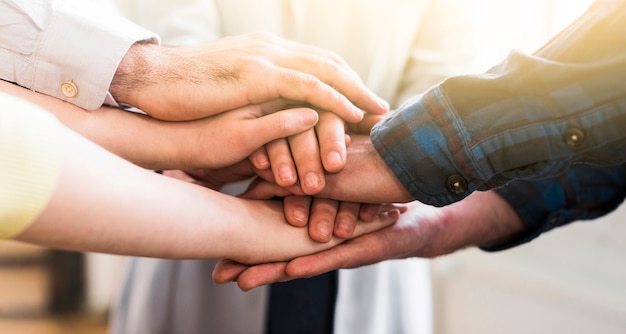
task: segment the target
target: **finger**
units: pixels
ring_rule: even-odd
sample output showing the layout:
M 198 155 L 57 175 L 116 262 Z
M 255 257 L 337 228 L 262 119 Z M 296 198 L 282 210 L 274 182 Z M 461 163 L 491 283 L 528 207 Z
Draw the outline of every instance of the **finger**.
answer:
M 283 55 L 282 59 L 277 60 L 277 64 L 285 68 L 290 68 L 303 73 L 309 73 L 342 94 L 356 106 L 364 110 L 368 113 L 379 114 L 384 114 L 389 110 L 389 106 L 387 102 L 378 97 L 370 90 L 365 85 L 356 72 L 347 63 L 341 56 L 336 53 L 314 46 L 271 36 L 257 36 L 258 39 L 263 38 L 275 45 L 280 45 L 284 46 L 286 51 Z M 315 103 L 310 100 L 306 101 L 323 109 L 328 110 L 337 114 L 349 121 L 344 115 L 333 108 L 329 109 Z M 311 94 L 312 98 L 320 97 L 319 101 L 324 103 L 321 95 Z
M 345 122 L 335 114 L 327 112 L 320 112 L 320 118 L 315 128 L 315 129 L 319 143 L 323 166 L 326 171 L 332 173 L 339 172 L 345 166 L 346 158 L 346 135 Z
M 283 62 L 278 64 L 284 67 L 291 67 L 294 71 L 290 74 L 298 78 L 291 78 L 289 73 L 284 74 L 287 83 L 293 81 L 289 86 L 289 90 L 279 91 L 280 95 L 286 98 L 305 101 L 324 110 L 330 111 L 350 122 L 356 122 L 362 119 L 363 112 L 375 114 L 385 114 L 389 109 L 389 105 L 367 88 L 357 74 L 338 55 L 330 53 L 323 54 L 301 53 L 295 56 L 300 60 L 295 67 L 293 61 L 294 55 L 291 53 L 283 58 Z M 287 93 L 300 94 L 288 96 Z
M 267 144 L 266 148 L 272 168 L 272 172 L 274 176 L 274 179 L 278 185 L 285 187 L 293 185 L 298 181 L 296 166 L 293 159 L 287 139 L 277 139 Z
M 283 199 L 284 210 L 284 214 L 286 219 L 291 225 L 299 227 L 303 227 L 307 225 L 309 218 L 309 211 L 312 199 L 310 196 L 288 196 Z
M 255 287 L 266 284 L 300 278 L 310 277 L 341 268 L 351 268 L 367 264 L 379 262 L 391 257 L 393 250 L 389 243 L 394 242 L 393 230 L 389 226 L 376 232 L 367 234 L 358 238 L 349 240 L 328 250 L 316 254 L 295 259 L 288 263 L 274 263 L 251 266 L 238 276 L 237 283 L 242 290 L 248 290 Z M 398 218 L 398 209 L 390 210 L 387 218 L 383 217 L 388 213 L 383 213 L 381 217 L 384 223 L 395 222 Z
M 359 214 L 359 219 L 365 222 L 369 222 L 376 218 L 376 217 L 380 211 L 381 207 L 381 204 L 375 204 L 363 203 L 365 204 L 361 204 Z
M 249 156 L 249 160 L 257 170 L 265 170 L 271 167 L 269 156 L 266 150 L 265 146 L 264 146 L 262 147 L 261 147 L 255 151 Z
M 274 174 L 272 169 L 268 169 L 264 170 L 254 169 L 254 174 L 255 174 L 260 178 L 268 182 L 273 184 L 277 184 Z
M 304 108 L 300 107 L 281 110 L 252 119 L 245 125 L 246 129 L 250 135 L 248 145 L 254 144 L 256 148 L 276 139 L 288 137 L 310 129 L 319 121 L 319 116 L 317 112 L 309 108 Z
M 365 115 L 362 121 L 355 123 L 347 123 L 348 132 L 354 134 L 369 134 L 374 125 L 381 121 L 385 117 L 381 115 Z
M 215 266 L 212 273 L 212 278 L 215 283 L 220 284 L 236 281 L 240 274 L 251 266 L 243 264 L 231 260 L 223 259 L 218 262 Z
M 333 235 L 334 223 L 336 217 L 338 205 L 338 201 L 318 198 L 314 198 L 311 207 L 309 219 L 309 235 L 311 239 L 317 242 L 324 243 L 331 241 Z
M 320 156 L 319 145 L 315 131 L 309 130 L 288 138 L 289 144 L 298 175 L 299 181 L 303 192 L 309 195 L 315 194 L 322 190 L 325 186 L 324 171 Z
M 163 175 L 178 179 L 184 181 L 193 183 L 195 180 L 194 178 L 184 171 L 180 170 L 165 170 L 160 173 Z
M 400 210 L 391 204 L 383 204 L 378 214 L 375 219 L 370 222 L 366 224 L 357 224 L 351 237 L 355 237 L 375 231 L 376 231 L 396 223 L 400 216 Z
M 359 203 L 345 202 L 340 202 L 339 207 L 335 221 L 334 228 L 334 236 L 341 239 L 347 239 L 351 237 L 355 229 L 357 222 L 361 205 Z
M 388 254 L 393 249 L 391 243 L 397 240 L 393 235 L 392 225 L 375 232 L 366 234 L 354 239 L 349 240 L 328 250 L 311 255 L 297 258 L 289 262 L 285 270 L 287 277 L 292 278 L 309 277 L 322 274 L 332 270 L 353 268 L 376 263 L 393 257 Z M 399 216 L 398 210 L 388 212 L 393 216 Z
M 249 199 L 271 199 L 275 197 L 282 197 L 290 195 L 298 195 L 303 196 L 305 195 L 301 190 L 299 186 L 293 186 L 285 188 L 277 185 L 273 183 L 268 182 L 260 178 L 256 178 L 245 191 L 237 197 Z
M 278 262 L 276 263 L 269 263 L 252 266 L 249 269 L 242 272 L 237 279 L 237 283 L 240 289 L 244 291 L 247 291 L 260 286 L 276 282 L 282 282 L 290 280 L 285 271 L 287 264 L 286 262 Z

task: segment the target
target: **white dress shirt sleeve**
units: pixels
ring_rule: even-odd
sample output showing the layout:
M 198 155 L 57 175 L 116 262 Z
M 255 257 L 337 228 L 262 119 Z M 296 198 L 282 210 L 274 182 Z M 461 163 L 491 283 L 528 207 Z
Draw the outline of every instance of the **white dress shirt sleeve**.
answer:
M 125 19 L 107 1 L 83 0 L 0 0 L 0 78 L 7 81 L 14 82 L 29 89 L 61 99 L 89 110 L 97 109 L 105 102 L 114 103 L 107 92 L 119 64 L 131 45 L 138 41 L 150 41 L 158 44 L 158 36 Z

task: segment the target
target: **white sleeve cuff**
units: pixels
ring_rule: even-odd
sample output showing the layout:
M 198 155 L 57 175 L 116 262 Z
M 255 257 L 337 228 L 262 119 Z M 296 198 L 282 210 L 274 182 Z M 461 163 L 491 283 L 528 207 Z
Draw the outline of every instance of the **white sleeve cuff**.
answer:
M 159 42 L 157 35 L 127 20 L 114 10 L 90 1 L 59 1 L 45 27 L 38 33 L 37 46 L 31 54 L 16 54 L 15 71 L 15 82 L 25 87 L 63 100 L 90 110 L 97 109 L 105 103 L 115 102 L 111 97 L 107 98 L 111 82 L 119 64 L 130 47 L 137 41 Z

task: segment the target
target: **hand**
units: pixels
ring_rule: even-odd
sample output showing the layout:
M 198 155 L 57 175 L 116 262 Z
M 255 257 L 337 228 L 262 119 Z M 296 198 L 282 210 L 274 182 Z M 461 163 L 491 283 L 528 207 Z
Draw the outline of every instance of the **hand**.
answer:
M 341 201 L 365 203 L 376 203 L 407 202 L 413 199 L 400 183 L 378 154 L 367 136 L 351 136 L 351 142 L 348 147 L 346 165 L 340 172 L 326 175 L 326 185 L 323 190 L 317 193 L 315 197 L 326 198 Z M 262 179 L 257 179 L 242 196 L 246 198 L 271 198 L 276 196 L 297 195 L 305 195 L 299 186 L 281 187 L 276 184 L 272 174 L 265 171 L 257 171 Z
M 254 172 L 252 166 L 247 159 L 228 167 L 217 169 L 201 169 L 189 171 L 175 170 L 166 170 L 161 173 L 164 175 L 169 176 L 184 181 L 196 184 L 216 191 L 220 191 L 224 185 L 228 183 L 246 180 L 254 176 Z
M 108 107 L 103 107 L 96 111 L 91 112 L 52 97 L 34 92 L 10 83 L 0 80 L 0 91 L 8 93 L 28 100 L 55 114 L 59 120 L 70 128 L 119 156 L 144 168 L 161 170 L 174 169 L 190 170 L 201 169 L 214 169 L 232 165 L 246 158 L 260 147 L 273 140 L 297 134 L 312 128 L 318 121 L 317 111 L 303 107 L 287 109 L 290 105 L 287 101 L 276 100 L 261 104 L 243 107 L 211 117 L 193 121 L 173 122 L 158 120 L 148 116 Z
M 148 44 L 134 44 L 121 62 L 111 84 L 110 91 L 117 101 L 127 103 L 144 111 L 155 118 L 166 120 L 190 120 L 202 118 L 247 105 L 261 103 L 279 98 L 307 103 L 319 109 L 335 113 L 347 121 L 358 122 L 363 116 L 363 111 L 380 115 L 388 111 L 388 105 L 367 89 L 358 76 L 338 55 L 319 48 L 285 40 L 267 33 L 256 33 L 246 35 L 223 38 L 201 47 L 185 47 L 173 48 Z
M 333 236 L 342 239 L 347 239 L 352 237 L 358 221 L 369 222 L 374 220 L 380 212 L 385 211 L 389 209 L 389 205 L 373 204 L 364 204 L 348 202 L 340 202 L 332 200 L 317 198 L 309 196 L 288 196 L 283 199 L 284 212 L 287 222 L 294 226 L 304 227 L 308 225 L 309 235 L 312 239 L 318 242 L 325 243 L 331 241 Z
M 315 127 L 315 131 L 311 130 L 286 138 L 276 140 L 261 148 L 251 155 L 251 159 L 258 170 L 266 170 L 271 167 L 273 176 L 272 180 L 281 187 L 288 187 L 299 183 L 303 194 L 315 195 L 325 187 L 325 172 L 334 173 L 341 171 L 346 165 L 346 148 L 350 141 L 350 135 L 346 134 L 346 130 L 351 134 L 368 134 L 375 123 L 381 120 L 381 115 L 366 115 L 362 121 L 357 123 L 347 123 L 333 113 L 321 112 L 319 121 Z
M 391 205 L 361 205 L 354 203 L 340 203 L 331 200 L 317 199 L 307 196 L 299 197 L 291 196 L 285 198 L 283 202 L 283 209 L 285 217 L 277 217 L 275 220 L 284 224 L 284 218 L 293 226 L 302 227 L 306 226 L 308 221 L 315 226 L 326 226 L 331 229 L 326 232 L 323 240 L 313 240 L 324 243 L 331 243 L 320 250 L 340 242 L 356 234 L 361 234 L 384 227 L 396 220 L 403 207 Z M 253 171 L 247 160 L 235 166 L 219 170 L 201 170 L 190 172 L 185 172 L 178 170 L 162 171 L 164 175 L 213 189 L 218 190 L 226 183 L 240 180 L 240 175 L 245 177 Z M 256 217 L 257 221 L 262 222 L 265 218 L 269 230 L 272 225 L 264 215 L 259 213 Z M 298 208 L 305 215 L 304 219 L 300 219 L 294 210 L 290 208 Z M 313 231 L 309 229 L 309 236 L 314 237 L 320 235 L 320 230 Z M 289 247 L 290 253 L 302 248 L 302 245 Z M 358 228 L 360 223 L 367 223 L 372 222 L 372 226 Z M 308 239 L 298 243 L 308 245 Z M 292 236 L 301 238 L 301 232 Z M 333 221 L 336 230 L 333 237 Z M 306 249 L 318 249 L 316 245 Z M 287 242 L 281 242 L 281 245 L 286 247 Z M 252 201 L 258 205 L 261 201 Z M 255 225 L 249 226 L 252 230 Z M 284 229 L 294 231 L 287 227 Z M 309 209 L 311 213 L 309 218 Z M 268 203 L 267 207 L 271 207 Z
M 284 102 L 277 100 L 268 103 L 247 106 L 195 121 L 177 122 L 163 122 L 164 127 L 169 128 L 167 145 L 163 147 L 164 153 L 170 152 L 169 161 L 184 167 L 178 169 L 201 169 L 208 168 L 212 169 L 228 166 L 247 158 L 256 150 L 267 143 L 280 138 L 297 134 L 312 128 L 317 121 L 317 114 L 314 110 L 306 108 L 298 108 L 284 109 Z
M 524 226 L 519 217 L 506 201 L 493 192 L 475 192 L 462 201 L 443 207 L 433 207 L 415 201 L 409 204 L 408 211 L 404 212 L 396 224 L 372 233 L 347 241 L 340 245 L 323 252 L 295 259 L 289 262 L 268 263 L 255 266 L 249 266 L 223 259 L 214 269 L 213 280 L 218 283 L 236 281 L 241 289 L 245 291 L 261 285 L 298 278 L 315 276 L 329 271 L 344 268 L 353 268 L 380 262 L 384 260 L 414 257 L 433 257 L 450 253 L 470 246 L 487 245 L 502 241 L 522 231 Z

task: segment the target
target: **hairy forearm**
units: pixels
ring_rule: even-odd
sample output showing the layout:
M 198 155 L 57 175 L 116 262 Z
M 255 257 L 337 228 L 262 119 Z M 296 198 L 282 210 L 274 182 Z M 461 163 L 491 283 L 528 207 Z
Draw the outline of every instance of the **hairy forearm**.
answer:
M 209 57 L 210 53 L 199 48 L 182 48 L 162 46 L 150 43 L 135 43 L 129 50 L 119 65 L 110 86 L 110 92 L 117 102 L 127 104 L 138 108 L 157 119 L 174 121 L 200 119 L 238 106 L 236 105 L 227 106 L 223 109 L 213 109 L 208 105 L 214 102 L 209 98 L 195 105 L 189 105 L 185 98 L 194 95 L 197 90 L 207 87 L 217 86 L 220 81 L 237 81 L 237 74 L 227 66 L 221 67 L 219 63 Z
M 431 252 L 435 255 L 440 255 L 450 253 L 460 249 L 476 246 L 488 246 L 498 244 L 514 236 L 525 228 L 520 218 L 509 204 L 496 193 L 490 192 L 476 192 L 461 201 L 441 208 L 443 224 L 432 244 Z

